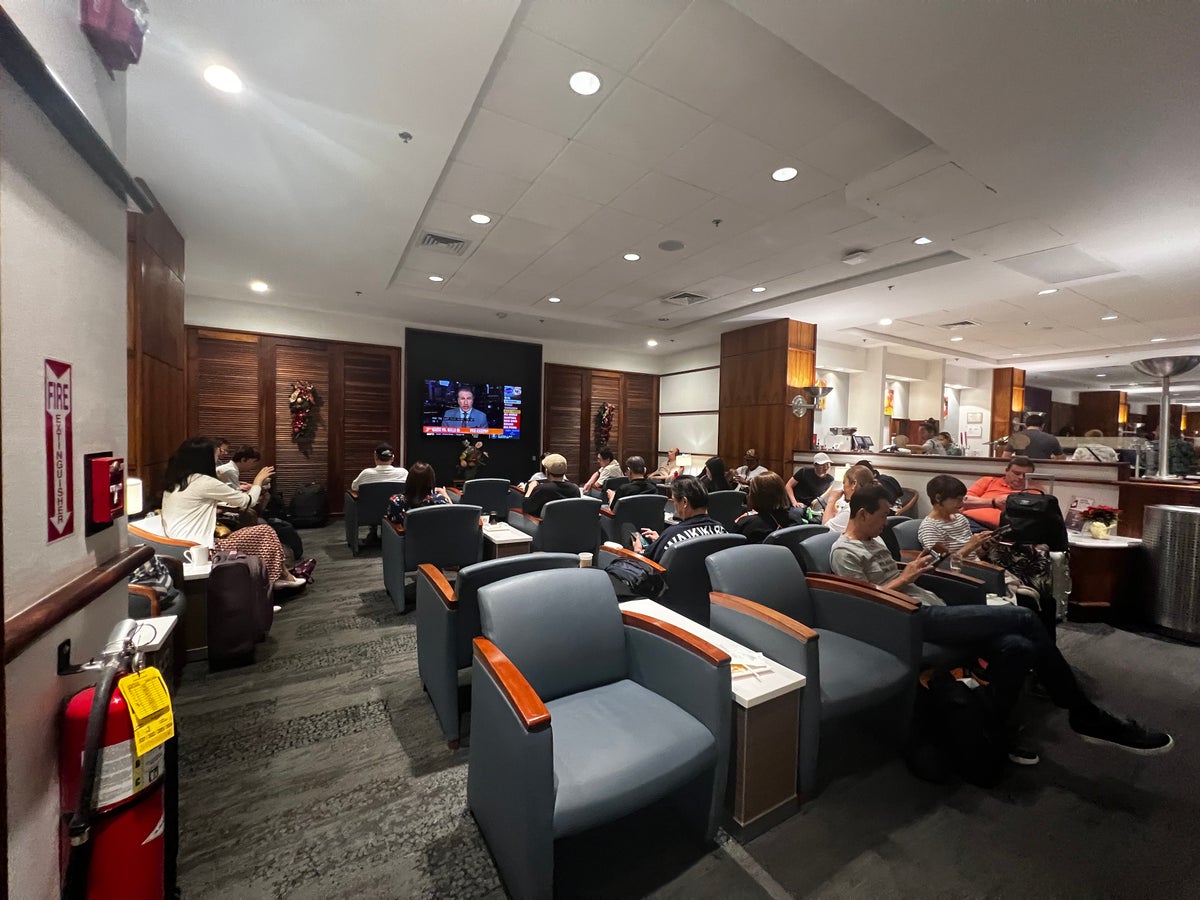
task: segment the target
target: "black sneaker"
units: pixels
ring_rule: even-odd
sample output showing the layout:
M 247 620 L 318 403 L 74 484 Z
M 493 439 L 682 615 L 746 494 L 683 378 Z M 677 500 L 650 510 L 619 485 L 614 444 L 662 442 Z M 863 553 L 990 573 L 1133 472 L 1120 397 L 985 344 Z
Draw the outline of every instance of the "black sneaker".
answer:
M 1167 752 L 1173 745 L 1173 739 L 1169 734 L 1148 729 L 1132 719 L 1121 719 L 1103 710 L 1095 709 L 1083 711 L 1072 711 L 1069 719 L 1071 727 L 1086 741 L 1114 745 L 1132 752 L 1149 755 Z
M 1011 762 L 1017 765 L 1024 766 L 1036 766 L 1040 761 L 1040 757 L 1037 752 L 1026 746 L 1014 743 L 1008 747 L 1008 757 Z

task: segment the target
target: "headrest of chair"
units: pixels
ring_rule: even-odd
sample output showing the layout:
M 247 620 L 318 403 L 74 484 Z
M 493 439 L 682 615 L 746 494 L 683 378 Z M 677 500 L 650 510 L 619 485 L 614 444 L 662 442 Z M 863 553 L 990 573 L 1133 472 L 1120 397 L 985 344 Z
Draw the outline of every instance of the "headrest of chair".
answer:
M 713 590 L 733 594 L 780 611 L 794 611 L 793 600 L 801 601 L 807 598 L 796 595 L 806 593 L 803 571 L 792 552 L 785 546 L 760 544 L 729 548 L 708 556 L 705 561 Z

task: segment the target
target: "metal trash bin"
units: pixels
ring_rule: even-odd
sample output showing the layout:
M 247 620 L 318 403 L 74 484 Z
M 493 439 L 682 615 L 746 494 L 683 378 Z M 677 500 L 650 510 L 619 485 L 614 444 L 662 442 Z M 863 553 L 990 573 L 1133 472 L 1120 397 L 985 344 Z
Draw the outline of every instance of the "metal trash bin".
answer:
M 1177 636 L 1193 641 L 1200 641 L 1200 507 L 1169 505 L 1156 505 L 1145 508 L 1142 538 L 1149 555 L 1151 570 L 1156 580 L 1148 611 L 1150 623 Z

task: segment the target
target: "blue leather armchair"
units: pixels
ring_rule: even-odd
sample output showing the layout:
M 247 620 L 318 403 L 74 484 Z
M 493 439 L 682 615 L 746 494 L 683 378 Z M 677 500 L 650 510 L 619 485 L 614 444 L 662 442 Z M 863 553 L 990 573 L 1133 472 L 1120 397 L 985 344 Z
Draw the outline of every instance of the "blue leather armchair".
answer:
M 746 510 L 747 493 L 736 490 L 721 490 L 708 493 L 708 514 L 722 524 L 729 531 L 733 531 L 735 519 Z
M 532 537 L 531 550 L 535 551 L 576 553 L 589 552 L 597 554 L 600 541 L 600 501 L 589 496 L 551 501 L 544 506 L 541 517 L 527 515 L 519 509 L 509 509 L 508 523 Z
M 479 595 L 484 637 L 475 638 L 472 680 L 472 729 L 468 776 L 468 803 L 512 897 L 549 898 L 553 892 L 554 841 L 626 815 L 664 797 L 672 798 L 689 822 L 709 841 L 714 837 L 726 787 L 731 717 L 729 657 L 722 651 L 678 629 L 637 614 L 620 612 L 608 577 L 601 571 L 578 569 L 526 574 L 483 587 Z
M 981 560 L 963 559 L 961 563 L 962 574 L 982 581 L 984 593 L 1006 594 L 1006 588 L 1003 568 Z M 921 519 L 910 519 L 892 528 L 901 552 L 900 561 L 906 562 L 922 549 L 918 536 Z M 965 593 L 960 590 L 951 589 L 951 597 L 966 597 L 965 602 L 979 602 L 975 592 Z M 949 562 L 948 558 L 940 564 L 936 571 L 938 576 L 950 576 L 954 575 L 948 570 Z
M 720 534 L 694 538 L 672 547 L 662 556 L 663 576 L 666 587 L 658 602 L 703 625 L 709 625 L 709 594 L 712 589 L 705 563 L 706 558 L 719 551 L 747 544 L 745 536 L 737 534 Z
M 763 543 L 767 545 L 786 546 L 803 566 L 799 548 L 801 543 L 810 538 L 831 532 L 828 526 L 816 524 L 806 524 L 804 525 L 796 525 L 774 531 L 765 538 Z
M 660 531 L 664 528 L 664 514 L 667 498 L 656 493 L 629 496 L 618 500 L 611 509 L 601 509 L 601 523 L 604 539 L 629 548 L 628 533 L 645 527 Z
M 499 478 L 477 478 L 466 481 L 461 491 L 456 488 L 448 488 L 453 503 L 481 506 L 484 515 L 496 514 L 502 520 L 510 506 L 512 486 L 507 479 Z
M 440 569 L 430 564 L 418 566 L 416 584 L 417 646 L 419 675 L 432 704 L 450 749 L 458 749 L 460 737 L 458 672 L 471 667 L 473 639 L 481 634 L 478 592 L 482 586 L 527 572 L 579 567 L 579 558 L 574 554 L 538 553 L 480 562 L 460 569 L 453 588 Z
M 359 555 L 360 547 L 359 529 L 363 526 L 372 526 L 379 527 L 387 509 L 389 498 L 393 495 L 404 491 L 405 481 L 394 482 L 374 482 L 363 484 L 358 492 L 346 491 L 344 503 L 344 520 L 346 541 L 354 556 Z
M 871 711 L 875 720 L 885 723 L 900 744 L 907 737 L 921 660 L 920 626 L 915 602 L 903 595 L 832 575 L 805 575 L 786 547 L 751 545 L 715 553 L 705 561 L 712 581 L 711 627 L 808 678 L 802 701 L 798 768 L 800 793 L 807 798 L 816 791 L 821 730 L 830 723 Z
M 382 529 L 382 562 L 385 587 L 397 609 L 405 611 L 408 597 L 415 596 L 415 582 L 411 591 L 406 588 L 405 573 L 416 571 L 421 564 L 427 563 L 439 569 L 460 568 L 479 562 L 482 557 L 483 534 L 480 522 L 480 508 L 475 506 L 445 504 L 414 509 L 407 512 L 403 526 L 384 521 Z

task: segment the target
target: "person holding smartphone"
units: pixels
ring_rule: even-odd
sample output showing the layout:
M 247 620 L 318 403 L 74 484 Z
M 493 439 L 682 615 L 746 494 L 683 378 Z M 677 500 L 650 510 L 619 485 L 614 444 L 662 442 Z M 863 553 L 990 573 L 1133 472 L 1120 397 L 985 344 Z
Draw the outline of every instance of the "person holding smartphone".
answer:
M 708 515 L 708 494 L 701 482 L 695 476 L 681 476 L 672 483 L 671 503 L 673 503 L 678 521 L 664 529 L 661 533 L 649 528 L 643 528 L 632 534 L 634 551 L 659 563 L 667 550 L 679 544 L 700 536 L 728 533 L 723 525 Z

